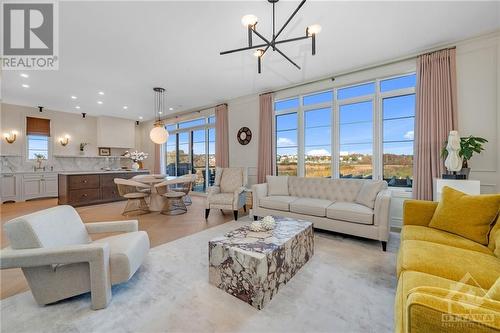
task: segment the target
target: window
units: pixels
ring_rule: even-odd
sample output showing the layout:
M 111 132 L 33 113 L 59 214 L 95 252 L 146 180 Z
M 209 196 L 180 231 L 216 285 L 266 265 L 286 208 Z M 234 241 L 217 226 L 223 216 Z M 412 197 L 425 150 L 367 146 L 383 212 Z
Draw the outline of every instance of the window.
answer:
M 49 119 L 30 117 L 26 117 L 26 131 L 27 141 L 26 139 L 27 158 L 30 160 L 36 159 L 36 155 L 42 155 L 45 159 L 49 159 L 49 153 L 50 123 Z
M 383 178 L 387 181 L 390 186 L 408 187 L 412 187 L 413 171 L 413 152 L 415 109 L 415 93 L 408 93 L 408 89 L 413 90 L 416 82 L 416 75 L 410 75 L 381 81 L 381 90 L 388 95 L 382 98 L 383 128 Z
M 179 176 L 191 173 L 197 175 L 196 180 L 192 191 L 205 192 L 207 187 L 213 184 L 215 176 L 215 116 L 210 116 L 172 124 L 167 126 L 170 136 L 168 140 L 165 144 L 166 164 L 166 171 L 168 175 Z
M 342 105 L 339 108 L 340 146 L 339 169 L 341 178 L 372 178 L 373 166 L 372 168 L 373 146 L 373 101 L 362 102 Z
M 316 109 L 305 111 L 304 115 L 305 123 L 305 175 L 313 177 L 331 177 L 331 109 L 329 106 L 328 108 Z
M 36 158 L 35 154 L 39 155 L 43 155 L 45 159 L 49 159 L 49 137 L 41 135 L 27 135 L 27 145 L 28 159 L 32 160 Z
M 297 175 L 297 156 L 298 152 L 297 127 L 297 112 L 279 115 L 276 118 L 276 148 L 277 158 L 276 162 L 277 166 L 277 175 Z
M 326 91 L 275 101 L 276 147 L 277 175 L 297 175 L 309 177 L 320 177 L 376 179 L 386 179 L 389 186 L 412 187 L 413 138 L 415 111 L 415 91 L 416 77 L 414 73 L 370 81 Z

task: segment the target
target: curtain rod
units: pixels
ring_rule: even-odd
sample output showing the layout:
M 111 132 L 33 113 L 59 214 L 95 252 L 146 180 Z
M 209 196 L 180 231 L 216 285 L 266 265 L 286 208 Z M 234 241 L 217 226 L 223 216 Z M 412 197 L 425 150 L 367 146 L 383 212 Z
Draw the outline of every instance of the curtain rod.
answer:
M 274 93 L 291 89 L 315 83 L 330 80 L 333 82 L 336 78 L 372 69 L 383 66 L 389 65 L 400 62 L 417 58 L 419 56 L 432 53 L 441 50 L 448 50 L 455 49 L 457 46 L 451 46 L 447 47 L 439 47 L 427 50 L 428 51 L 413 54 L 408 56 L 397 58 L 392 60 L 360 67 L 353 70 L 349 70 L 325 77 L 285 87 L 265 93 L 259 94 L 262 95 L 269 93 Z

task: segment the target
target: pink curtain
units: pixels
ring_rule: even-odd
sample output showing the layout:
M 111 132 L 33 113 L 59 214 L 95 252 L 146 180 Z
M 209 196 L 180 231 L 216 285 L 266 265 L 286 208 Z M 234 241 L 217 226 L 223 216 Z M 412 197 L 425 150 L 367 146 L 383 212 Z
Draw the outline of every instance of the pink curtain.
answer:
M 273 115 L 272 94 L 270 93 L 260 95 L 259 131 L 258 154 L 258 162 L 257 179 L 258 183 L 266 183 L 266 175 L 274 175 L 273 139 Z
M 441 176 L 445 169 L 443 161 L 440 156 L 441 149 L 451 130 L 457 129 L 457 98 L 456 75 L 456 54 L 455 49 L 446 49 L 417 57 L 416 115 L 415 119 L 414 148 L 414 163 L 413 172 L 414 176 L 413 189 L 413 198 L 424 200 L 432 200 L 433 190 L 433 179 Z
M 222 104 L 215 107 L 216 125 L 216 166 L 221 167 L 229 167 L 229 144 L 228 121 L 228 108 L 227 104 Z
M 158 144 L 154 144 L 155 148 L 155 154 L 153 174 L 162 174 L 161 169 L 161 146 Z

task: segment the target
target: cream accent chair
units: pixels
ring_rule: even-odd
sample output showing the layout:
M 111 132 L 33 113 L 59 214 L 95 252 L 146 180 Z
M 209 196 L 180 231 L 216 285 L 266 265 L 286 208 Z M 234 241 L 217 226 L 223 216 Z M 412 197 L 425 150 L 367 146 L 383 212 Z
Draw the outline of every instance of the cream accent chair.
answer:
M 253 202 L 252 213 L 255 219 L 269 215 L 284 216 L 306 220 L 312 222 L 316 228 L 377 240 L 381 242 L 383 251 L 386 251 L 386 247 L 389 236 L 389 217 L 391 197 L 391 191 L 387 189 L 388 183 L 382 180 L 344 179 L 312 178 L 289 176 L 267 176 L 267 183 L 252 185 Z
M 91 291 L 91 308 L 95 310 L 106 308 L 111 299 L 111 286 L 128 281 L 141 265 L 148 253 L 150 246 L 149 238 L 145 231 L 138 231 L 138 220 L 88 223 L 84 224 L 73 207 L 65 205 L 47 209 L 13 219 L 3 226 L 11 245 L 0 252 L 0 269 L 21 268 L 31 289 L 32 294 L 39 305 L 44 305 Z M 92 241 L 88 234 L 125 231 L 125 233 Z
M 232 210 L 234 214 L 234 219 L 238 220 L 238 210 L 243 207 L 246 213 L 246 195 L 247 175 L 246 168 L 216 168 L 216 172 L 214 186 L 208 188 L 208 194 L 206 202 L 205 219 L 207 219 L 211 209 Z

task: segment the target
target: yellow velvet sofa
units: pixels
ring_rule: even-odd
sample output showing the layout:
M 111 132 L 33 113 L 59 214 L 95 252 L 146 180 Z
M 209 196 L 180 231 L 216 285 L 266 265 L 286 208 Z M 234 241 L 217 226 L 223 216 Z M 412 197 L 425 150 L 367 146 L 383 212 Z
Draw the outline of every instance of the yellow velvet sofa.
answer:
M 395 332 L 403 333 L 454 332 L 500 332 L 500 217 L 498 217 L 490 232 L 488 246 L 483 245 L 454 234 L 428 227 L 438 203 L 427 201 L 409 200 L 404 203 L 403 225 L 397 263 L 398 282 L 395 303 Z

